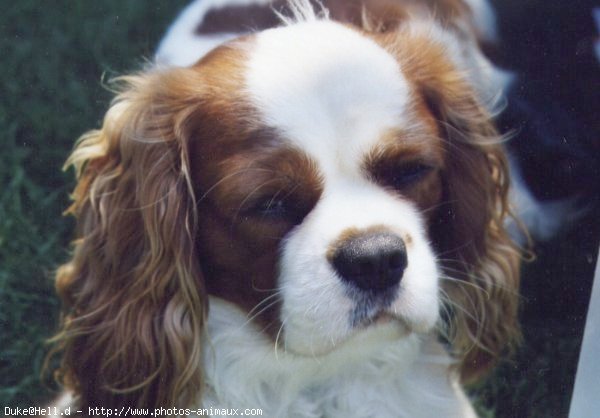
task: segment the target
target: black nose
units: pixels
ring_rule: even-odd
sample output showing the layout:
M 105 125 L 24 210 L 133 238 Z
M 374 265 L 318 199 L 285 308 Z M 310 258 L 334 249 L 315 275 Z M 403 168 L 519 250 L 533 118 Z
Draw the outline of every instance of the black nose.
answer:
M 369 233 L 350 238 L 342 242 L 332 255 L 330 262 L 342 279 L 353 284 L 363 290 L 381 291 L 399 283 L 407 266 L 407 256 L 404 241 L 398 236 L 392 233 L 387 232 L 383 233 Z

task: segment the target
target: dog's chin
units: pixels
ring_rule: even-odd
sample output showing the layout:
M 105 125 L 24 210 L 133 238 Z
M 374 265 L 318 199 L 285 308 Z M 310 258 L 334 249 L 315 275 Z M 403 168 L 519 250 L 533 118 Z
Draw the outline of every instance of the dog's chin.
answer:
M 370 328 L 388 324 L 395 323 L 399 326 L 405 327 L 407 332 L 410 332 L 410 328 L 408 324 L 401 318 L 391 313 L 384 311 L 379 311 L 371 317 L 358 324 L 356 327 L 359 330 L 366 330 Z
M 347 337 L 341 340 L 331 351 L 347 345 L 354 346 L 354 343 L 372 345 L 385 344 L 403 339 L 415 333 L 415 331 L 410 323 L 402 317 L 386 311 L 380 311 L 358 323 L 350 331 Z
M 348 355 L 354 357 L 360 357 L 365 356 L 374 351 L 399 342 L 417 333 L 408 321 L 392 313 L 381 311 L 362 321 L 354 326 L 344 335 L 340 336 L 334 340 L 323 341 L 323 344 L 312 344 L 309 350 L 296 350 L 292 347 L 287 347 L 287 351 L 301 357 L 319 358 L 323 359 L 331 357 L 337 357 L 341 355 L 346 359 Z

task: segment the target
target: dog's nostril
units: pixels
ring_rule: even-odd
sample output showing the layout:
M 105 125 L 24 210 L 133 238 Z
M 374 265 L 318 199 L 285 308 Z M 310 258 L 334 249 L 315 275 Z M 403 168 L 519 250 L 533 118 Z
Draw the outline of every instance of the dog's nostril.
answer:
M 364 290 L 384 290 L 399 283 L 407 266 L 407 259 L 406 248 L 403 240 L 394 233 L 385 233 L 365 234 L 354 237 L 343 242 L 334 253 L 331 262 L 334 268 L 343 280 L 347 281 Z
M 404 269 L 406 266 L 406 254 L 405 250 L 397 250 L 391 253 L 390 252 L 389 261 L 389 266 L 394 269 L 400 268 Z

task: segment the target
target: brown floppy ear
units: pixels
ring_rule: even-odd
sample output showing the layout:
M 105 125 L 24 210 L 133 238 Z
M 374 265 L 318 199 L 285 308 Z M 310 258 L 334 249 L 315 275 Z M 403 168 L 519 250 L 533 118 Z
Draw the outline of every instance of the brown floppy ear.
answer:
M 170 407 L 189 404 L 201 391 L 202 338 L 207 306 L 207 300 L 194 246 L 197 224 L 195 199 L 190 177 L 186 124 L 192 112 L 196 92 L 183 91 L 194 71 L 181 69 L 163 73 L 148 73 L 121 79 L 122 89 L 107 113 L 101 130 L 89 132 L 80 139 L 67 164 L 75 167 L 78 179 L 70 212 L 77 217 L 77 237 L 72 259 L 58 269 L 56 286 L 64 306 L 61 332 L 54 338 L 64 361 L 58 375 L 64 384 L 79 397 L 80 407 L 94 406 L 115 407 L 119 406 Z
M 439 245 L 438 251 L 444 274 L 443 287 L 448 296 L 451 313 L 449 336 L 457 355 L 461 360 L 461 376 L 467 381 L 477 379 L 493 366 L 501 355 L 513 349 L 520 336 L 518 318 L 520 253 L 505 229 L 507 217 L 511 216 L 507 195 L 509 183 L 507 162 L 489 115 L 474 99 L 473 91 L 463 90 L 464 97 L 453 97 L 454 103 L 447 98 L 439 97 L 439 111 L 447 143 L 447 163 L 444 179 L 444 203 L 439 209 L 437 223 L 431 227 L 434 239 Z
M 444 140 L 447 167 L 442 174 L 445 196 L 431 227 L 432 237 L 437 246 L 438 256 L 444 269 L 443 290 L 448 299 L 449 317 L 448 337 L 460 363 L 460 372 L 465 381 L 476 379 L 491 367 L 500 355 L 513 346 L 520 336 L 518 321 L 518 303 L 520 254 L 505 230 L 506 217 L 511 216 L 507 197 L 509 184 L 507 164 L 499 136 L 493 124 L 491 115 L 481 104 L 476 92 L 465 77 L 466 73 L 459 71 L 449 58 L 447 49 L 424 34 L 407 32 L 403 38 L 395 40 L 401 47 L 396 53 L 405 74 L 415 86 L 418 94 L 438 121 L 439 131 Z

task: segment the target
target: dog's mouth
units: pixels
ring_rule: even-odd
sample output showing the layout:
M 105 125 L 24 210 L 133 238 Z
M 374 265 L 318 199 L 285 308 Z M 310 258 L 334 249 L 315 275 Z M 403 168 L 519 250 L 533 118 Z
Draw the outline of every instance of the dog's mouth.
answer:
M 381 325 L 389 323 L 393 321 L 399 321 L 403 322 L 399 318 L 389 313 L 384 311 L 380 311 L 374 316 L 368 320 L 366 322 L 365 326 L 377 325 Z
M 363 347 L 355 354 L 360 356 L 359 352 L 368 351 L 368 347 L 376 347 L 397 341 L 413 333 L 413 329 L 408 321 L 400 316 L 394 313 L 384 309 L 379 309 L 353 323 L 351 328 L 344 335 L 337 339 L 329 341 L 329 344 L 312 346 L 309 352 L 297 351 L 292 347 L 286 347 L 285 350 L 298 356 L 303 357 L 319 358 L 328 356 L 348 350 L 357 350 L 357 347 Z M 358 345 L 352 342 L 361 341 Z
M 384 309 L 375 311 L 373 314 L 363 318 L 359 321 L 353 323 L 353 328 L 357 331 L 365 330 L 374 327 L 393 324 L 393 325 L 402 327 L 408 332 L 410 332 L 410 326 L 406 320 L 394 313 Z
M 341 310 L 336 314 L 341 316 L 337 318 L 328 317 L 324 322 L 328 324 L 332 321 L 339 324 L 339 328 L 332 331 L 328 338 L 326 333 L 304 333 L 293 334 L 298 339 L 294 339 L 284 348 L 298 356 L 320 357 L 344 353 L 350 350 L 358 350 L 352 357 L 360 356 L 372 349 L 379 349 L 387 344 L 394 344 L 412 335 L 428 333 L 431 329 L 430 321 L 425 320 L 418 315 L 420 311 L 411 310 L 409 305 L 405 310 L 401 302 L 402 292 L 396 291 L 383 294 L 354 294 L 353 303 L 348 311 Z M 346 327 L 342 326 L 345 319 Z
M 352 341 L 361 340 L 360 345 L 377 347 L 386 344 L 395 342 L 406 337 L 414 332 L 409 321 L 394 313 L 383 309 L 378 311 L 354 325 L 352 331 L 334 347 L 332 347 L 332 351 L 339 350 L 346 346 L 352 346 Z
M 361 294 L 360 297 L 355 297 L 356 303 L 354 308 L 350 313 L 349 320 L 351 329 L 364 329 L 374 325 L 381 325 L 395 321 L 404 322 L 400 316 L 393 312 L 390 308 L 397 296 L 397 291 L 381 295 Z

